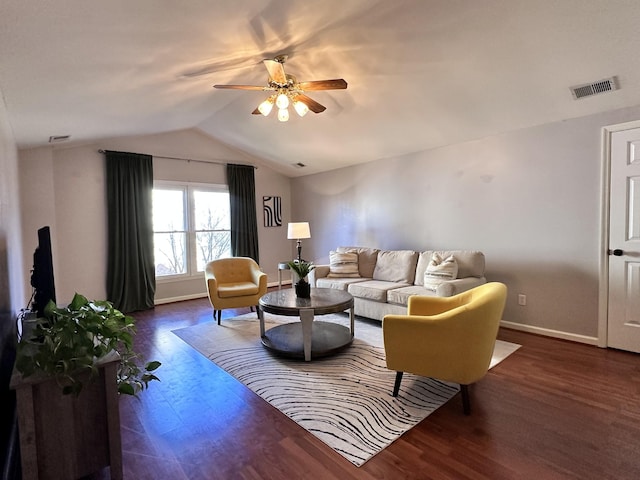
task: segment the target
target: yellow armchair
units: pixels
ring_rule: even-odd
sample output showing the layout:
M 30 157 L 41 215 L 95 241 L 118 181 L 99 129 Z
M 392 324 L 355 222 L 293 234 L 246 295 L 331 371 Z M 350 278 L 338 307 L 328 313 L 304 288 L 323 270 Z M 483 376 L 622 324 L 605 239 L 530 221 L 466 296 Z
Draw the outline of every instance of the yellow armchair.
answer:
M 205 270 L 205 277 L 209 299 L 214 310 L 213 317 L 220 324 L 222 310 L 230 308 L 251 307 L 257 306 L 260 298 L 267 292 L 267 275 L 261 271 L 259 265 L 252 259 L 248 257 L 232 257 L 215 260 L 207 263 Z
M 487 373 L 491 360 L 500 322 L 506 301 L 507 287 L 500 282 L 491 282 L 450 297 L 413 296 L 409 298 L 407 315 L 386 315 L 383 320 L 383 334 L 387 368 L 397 371 L 393 393 L 394 397 L 398 395 L 403 373 L 406 372 L 460 384 L 462 395 L 464 414 L 470 414 L 468 385 L 477 382 Z

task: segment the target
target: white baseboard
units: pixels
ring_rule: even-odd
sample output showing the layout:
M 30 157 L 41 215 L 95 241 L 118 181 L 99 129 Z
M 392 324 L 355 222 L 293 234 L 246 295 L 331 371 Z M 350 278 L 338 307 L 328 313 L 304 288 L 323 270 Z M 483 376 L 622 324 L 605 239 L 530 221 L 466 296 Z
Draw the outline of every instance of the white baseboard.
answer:
M 153 304 L 158 305 L 183 301 L 201 298 L 206 298 L 208 293 L 199 293 L 197 294 L 193 294 L 175 297 L 155 299 Z
M 591 345 L 598 346 L 598 338 L 594 337 L 576 334 L 523 324 L 502 320 L 500 323 L 501 327 L 524 332 L 582 343 Z M 158 305 L 208 297 L 206 293 L 194 294 L 160 299 L 156 299 L 154 303 Z M 268 287 L 277 287 L 279 282 L 268 283 Z M 281 285 L 290 285 L 292 281 L 283 281 Z
M 529 325 L 525 325 L 517 323 L 502 320 L 500 325 L 505 328 L 541 335 L 561 339 L 597 346 L 598 346 L 598 338 L 549 329 Z

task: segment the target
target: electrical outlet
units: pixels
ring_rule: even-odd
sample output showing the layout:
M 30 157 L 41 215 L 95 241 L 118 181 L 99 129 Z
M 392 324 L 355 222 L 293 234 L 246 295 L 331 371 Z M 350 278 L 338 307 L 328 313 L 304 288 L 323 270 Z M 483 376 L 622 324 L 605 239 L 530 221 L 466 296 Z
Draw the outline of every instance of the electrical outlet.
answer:
M 527 298 L 525 294 L 519 294 L 518 297 L 518 304 L 521 306 L 526 306 L 527 302 Z

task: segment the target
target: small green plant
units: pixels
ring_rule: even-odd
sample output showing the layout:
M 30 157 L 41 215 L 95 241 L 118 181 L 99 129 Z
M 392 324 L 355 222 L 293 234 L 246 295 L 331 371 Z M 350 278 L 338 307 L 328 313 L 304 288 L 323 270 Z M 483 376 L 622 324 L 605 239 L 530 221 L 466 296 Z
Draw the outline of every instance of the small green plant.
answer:
M 288 266 L 298 275 L 300 279 L 304 279 L 316 267 L 312 263 L 303 260 L 299 261 L 296 260 L 288 262 Z
M 55 378 L 65 394 L 80 394 L 88 371 L 92 379 L 97 373 L 96 360 L 115 350 L 119 355 L 120 361 L 117 377 L 118 392 L 122 394 L 135 395 L 148 387 L 149 382 L 158 379 L 153 372 L 162 364 L 157 361 L 147 362 L 143 368 L 137 364 L 141 357 L 133 351 L 133 338 L 136 332 L 135 320 L 116 309 L 107 301 L 90 301 L 85 297 L 76 293 L 71 303 L 67 307 L 59 308 L 51 300 L 45 308 L 44 317 L 36 319 L 35 326 L 29 338 L 22 338 L 18 344 L 16 360 L 16 368 L 25 377 L 41 372 Z

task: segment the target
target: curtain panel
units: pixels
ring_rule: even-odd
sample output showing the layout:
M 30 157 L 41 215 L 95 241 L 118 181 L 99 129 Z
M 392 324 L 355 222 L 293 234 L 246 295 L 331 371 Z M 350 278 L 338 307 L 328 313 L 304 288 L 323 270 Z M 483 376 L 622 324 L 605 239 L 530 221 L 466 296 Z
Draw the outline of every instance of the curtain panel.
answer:
M 107 297 L 120 311 L 129 312 L 153 308 L 156 285 L 154 258 L 152 204 L 153 180 L 152 156 L 133 153 L 106 151 L 107 213 L 108 230 L 107 275 Z
M 233 256 L 243 256 L 253 258 L 259 265 L 259 255 L 255 187 L 254 166 L 227 164 L 227 178 L 229 189 L 231 225 L 231 250 Z

